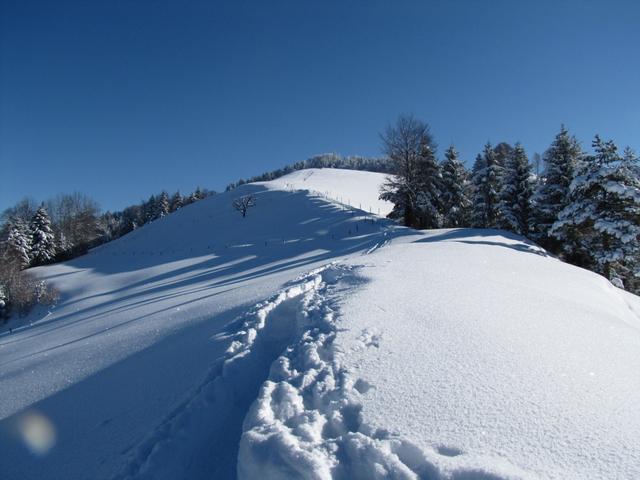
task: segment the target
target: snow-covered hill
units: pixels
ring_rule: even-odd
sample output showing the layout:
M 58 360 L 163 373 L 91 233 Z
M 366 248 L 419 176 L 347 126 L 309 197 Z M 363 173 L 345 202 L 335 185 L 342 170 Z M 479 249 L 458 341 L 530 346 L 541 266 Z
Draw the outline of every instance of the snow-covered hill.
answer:
M 0 337 L 0 478 L 234 478 L 359 478 L 638 478 L 640 473 L 640 299 L 615 288 L 600 276 L 559 262 L 534 245 L 503 232 L 475 230 L 410 231 L 366 212 L 386 214 L 391 206 L 376 199 L 382 174 L 325 169 L 299 171 L 274 181 L 250 185 L 198 202 L 69 263 L 37 269 L 37 273 L 62 290 L 61 304 L 40 319 L 34 313 L 26 327 Z M 230 206 L 234 197 L 253 192 L 258 203 L 244 219 Z

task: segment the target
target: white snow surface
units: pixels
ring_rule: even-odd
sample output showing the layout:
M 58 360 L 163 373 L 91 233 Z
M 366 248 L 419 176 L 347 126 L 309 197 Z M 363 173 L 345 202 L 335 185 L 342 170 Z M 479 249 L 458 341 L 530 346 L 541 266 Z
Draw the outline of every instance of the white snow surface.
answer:
M 391 202 L 379 199 L 380 187 L 387 175 L 372 172 L 358 171 L 356 175 L 353 170 L 331 169 L 303 169 L 269 182 L 255 183 L 259 185 L 263 184 L 271 188 L 303 190 L 309 190 L 312 194 L 321 196 L 331 201 L 335 202 L 374 214 L 384 216 L 391 212 L 393 206 Z
M 253 184 L 198 202 L 68 263 L 33 269 L 62 291 L 60 303 L 48 312 L 34 312 L 21 327 L 0 336 L 0 479 L 141 478 L 166 479 L 237 478 L 560 479 L 639 479 L 640 473 L 640 300 L 597 275 L 563 263 L 522 238 L 499 231 L 458 229 L 420 232 L 402 228 L 363 211 L 387 213 L 391 205 L 376 199 L 385 175 L 343 170 L 302 170 L 273 181 Z M 230 205 L 234 197 L 254 193 L 257 203 L 244 220 Z

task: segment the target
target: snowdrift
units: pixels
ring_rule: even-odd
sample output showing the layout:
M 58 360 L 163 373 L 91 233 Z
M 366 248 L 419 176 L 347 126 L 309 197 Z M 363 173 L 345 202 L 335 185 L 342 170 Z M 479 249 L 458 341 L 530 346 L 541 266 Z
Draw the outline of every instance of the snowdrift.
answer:
M 324 169 L 299 171 L 271 182 L 257 183 L 198 202 L 69 263 L 37 269 L 37 273 L 55 284 L 64 293 L 59 305 L 47 314 L 33 314 L 23 329 L 0 336 L 0 478 L 350 478 L 506 479 L 517 478 L 639 478 L 640 468 L 640 302 L 638 298 L 614 287 L 601 276 L 564 264 L 524 239 L 498 231 L 474 230 L 411 231 L 375 216 L 389 211 L 391 205 L 376 199 L 384 174 Z M 254 193 L 257 203 L 244 219 L 230 207 L 234 197 Z

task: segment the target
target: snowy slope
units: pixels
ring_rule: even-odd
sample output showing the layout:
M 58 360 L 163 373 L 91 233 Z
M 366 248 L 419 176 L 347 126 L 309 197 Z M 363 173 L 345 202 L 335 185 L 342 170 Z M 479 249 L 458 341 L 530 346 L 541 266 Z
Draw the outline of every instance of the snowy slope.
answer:
M 354 176 L 354 171 L 337 169 L 306 169 L 297 171 L 264 184 L 272 188 L 280 188 L 284 190 L 294 189 L 299 190 L 307 190 L 324 197 L 331 201 L 336 202 L 385 217 L 393 209 L 393 203 L 378 199 L 380 187 L 385 176 L 379 173 L 360 171 Z
M 247 185 L 237 190 L 200 201 L 73 261 L 33 270 L 62 291 L 60 305 L 32 326 L 0 337 L 0 444 L 0 478 L 44 478 L 53 471 L 56 478 L 106 478 L 129 463 L 141 463 L 146 453 L 137 447 L 199 388 L 204 380 L 215 373 L 237 328 L 233 322 L 255 303 L 269 297 L 300 274 L 344 256 L 362 253 L 382 241 L 384 222 L 368 223 L 358 214 L 307 193 L 268 185 Z M 13 434 L 21 417 L 16 414 L 27 407 L 48 417 L 56 429 L 56 447 L 36 461 Z M 235 472 L 235 454 L 244 410 L 223 437 L 236 436 L 236 445 L 220 455 L 229 457 L 217 463 L 226 471 Z M 247 192 L 256 195 L 257 204 L 244 219 L 231 207 L 232 199 Z M 267 375 L 269 364 L 281 352 L 273 351 L 259 367 L 267 370 L 246 387 L 246 409 L 255 397 L 260 383 Z M 193 469 L 208 470 L 214 461 L 196 451 L 176 462 L 193 462 Z M 384 178 L 366 173 L 367 182 L 359 182 L 369 188 L 371 178 Z M 356 186 L 361 172 L 351 172 Z
M 308 339 L 281 359 L 246 420 L 238 469 L 243 478 L 265 477 L 346 478 L 590 478 L 640 478 L 640 324 L 638 298 L 617 289 L 603 278 L 545 255 L 543 250 L 502 232 L 475 230 L 447 230 L 401 236 L 365 260 L 346 261 L 342 268 L 351 277 L 348 295 L 326 292 L 314 302 L 323 304 L 325 320 L 333 324 L 329 338 Z M 311 343 L 315 352 L 310 355 L 300 355 Z
M 412 231 L 346 208 L 332 199 L 371 211 L 388 212 L 389 205 L 376 200 L 383 174 L 324 169 L 302 171 L 199 202 L 74 261 L 38 270 L 64 292 L 60 305 L 34 326 L 0 338 L 0 391 L 4 392 L 0 408 L 0 478 L 282 478 L 486 478 L 638 478 L 640 474 L 640 326 L 640 300 L 590 272 L 561 263 L 539 248 L 505 232 L 474 230 Z M 244 220 L 230 208 L 231 198 L 246 192 L 255 192 L 258 204 Z M 48 422 L 55 431 L 55 444 L 42 441 Z M 36 431 L 29 450 L 23 442 L 25 433 Z

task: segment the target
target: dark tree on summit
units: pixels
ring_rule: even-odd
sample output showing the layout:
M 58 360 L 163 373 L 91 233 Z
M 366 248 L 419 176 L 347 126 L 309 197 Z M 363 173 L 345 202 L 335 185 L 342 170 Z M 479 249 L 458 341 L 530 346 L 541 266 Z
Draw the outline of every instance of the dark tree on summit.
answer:
M 235 209 L 241 213 L 243 218 L 246 217 L 247 211 L 248 213 L 249 208 L 256 206 L 255 197 L 252 195 L 245 195 L 234 199 L 233 204 L 234 209 Z

